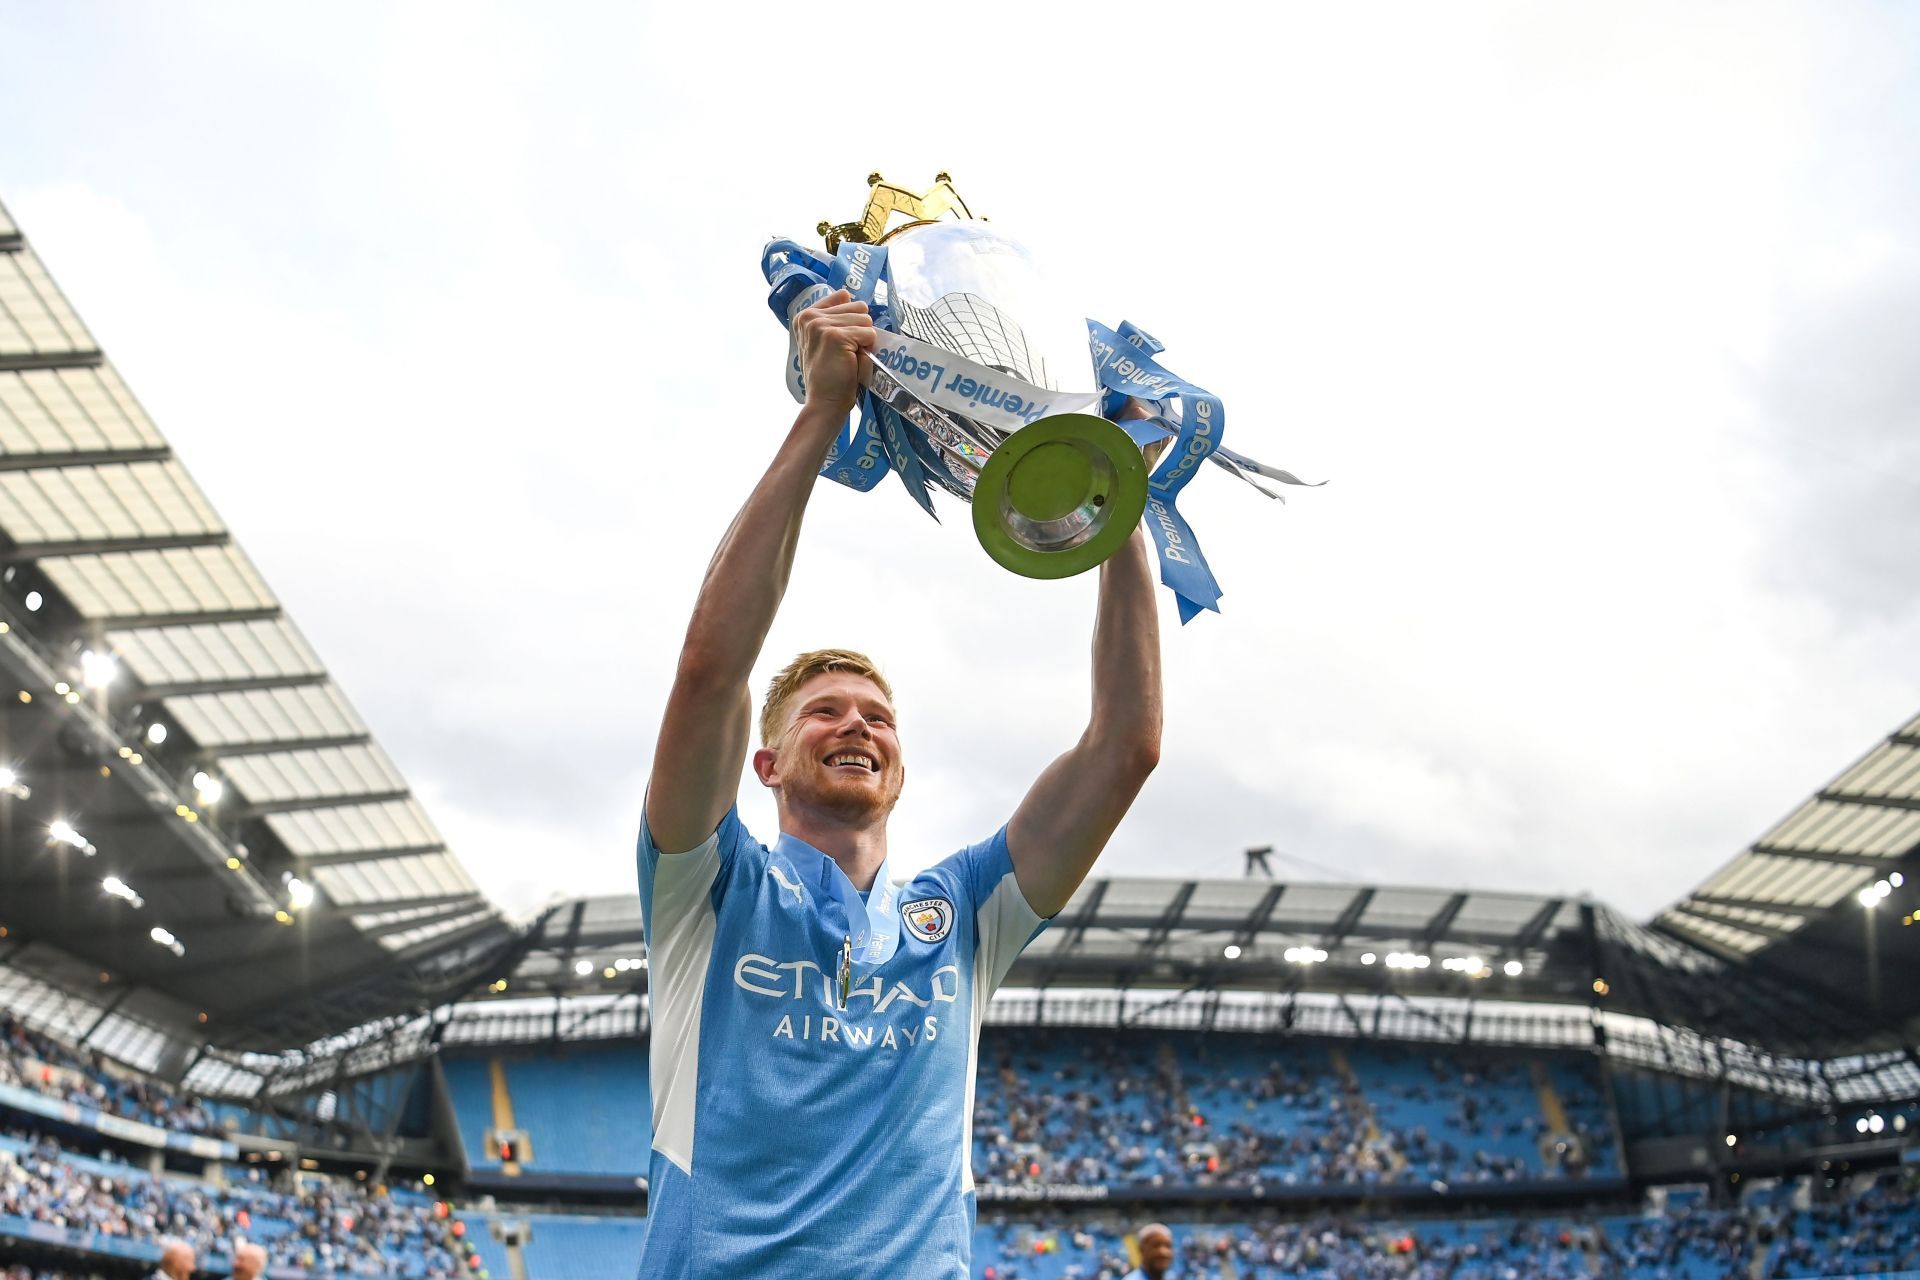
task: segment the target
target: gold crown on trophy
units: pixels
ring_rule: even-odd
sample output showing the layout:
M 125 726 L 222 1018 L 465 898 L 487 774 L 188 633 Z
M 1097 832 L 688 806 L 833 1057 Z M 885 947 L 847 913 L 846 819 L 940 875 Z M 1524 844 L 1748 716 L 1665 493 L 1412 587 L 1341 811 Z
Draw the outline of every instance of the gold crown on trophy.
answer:
M 839 224 L 822 220 L 816 230 L 825 238 L 828 254 L 835 254 L 843 242 L 878 244 L 907 228 L 933 222 L 945 214 L 953 213 L 966 220 L 973 217 L 946 172 L 937 173 L 934 185 L 922 192 L 884 180 L 879 172 L 867 176 L 871 190 L 865 210 L 857 221 Z M 887 229 L 888 219 L 897 212 L 909 220 Z

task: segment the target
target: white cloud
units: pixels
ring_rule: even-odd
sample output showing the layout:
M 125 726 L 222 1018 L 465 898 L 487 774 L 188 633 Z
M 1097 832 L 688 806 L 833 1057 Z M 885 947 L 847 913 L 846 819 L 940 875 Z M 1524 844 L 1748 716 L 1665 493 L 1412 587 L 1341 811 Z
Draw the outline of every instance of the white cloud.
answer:
M 1828 430 L 1861 379 L 1822 380 L 1826 351 L 1903 350 L 1887 282 L 1914 260 L 1920 200 L 1883 171 L 1917 107 L 1889 52 L 1907 19 L 1878 10 L 1692 9 L 1159 10 L 895 12 L 871 33 L 887 78 L 837 70 L 733 8 L 571 10 L 532 22 L 512 8 L 461 6 L 267 18 L 247 9 L 192 9 L 142 29 L 140 47 L 73 46 L 51 20 L 18 24 L 0 82 L 7 119 L 50 121 L 15 147 L 3 198 L 487 890 L 518 910 L 552 893 L 627 889 L 640 781 L 686 614 L 711 549 L 792 414 L 777 373 L 783 345 L 753 269 L 762 239 L 856 212 L 869 168 L 914 181 L 947 167 L 979 210 L 1022 230 L 1098 317 L 1136 320 L 1168 343 L 1167 363 L 1224 395 L 1235 447 L 1333 483 L 1274 505 L 1212 473 L 1189 491 L 1195 525 L 1227 592 L 1224 616 L 1168 630 L 1168 761 L 1101 865 L 1106 872 L 1236 874 L 1241 847 L 1267 842 L 1361 878 L 1593 891 L 1640 912 L 1687 889 L 1913 709 L 1920 617 L 1859 524 L 1910 484 L 1914 385 L 1893 379 L 1851 436 Z M 1081 726 L 1091 585 L 1015 581 L 980 555 L 957 507 L 936 527 L 892 484 L 864 497 L 821 486 L 788 602 L 756 680 L 801 647 L 844 642 L 876 652 L 899 686 L 912 776 L 895 828 L 905 866 L 986 834 Z M 1808 453 L 1834 452 L 1857 484 L 1809 483 Z M 742 804 L 770 836 L 763 796 Z

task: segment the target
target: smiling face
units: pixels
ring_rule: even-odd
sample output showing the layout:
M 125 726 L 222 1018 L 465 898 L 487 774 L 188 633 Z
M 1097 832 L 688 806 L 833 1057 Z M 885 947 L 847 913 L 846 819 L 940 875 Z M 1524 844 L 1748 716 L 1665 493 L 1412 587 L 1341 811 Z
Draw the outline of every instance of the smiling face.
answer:
M 865 826 L 884 819 L 898 800 L 904 781 L 904 768 L 890 699 L 873 679 L 846 671 L 830 671 L 808 678 L 790 697 L 777 741 L 755 754 L 754 766 L 763 784 L 776 791 L 786 810 L 808 810 L 841 824 Z

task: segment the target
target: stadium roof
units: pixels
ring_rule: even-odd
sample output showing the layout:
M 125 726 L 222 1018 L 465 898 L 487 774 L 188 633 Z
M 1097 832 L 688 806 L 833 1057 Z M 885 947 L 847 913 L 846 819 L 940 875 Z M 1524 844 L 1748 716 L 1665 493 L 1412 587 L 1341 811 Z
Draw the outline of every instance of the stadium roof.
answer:
M 1920 885 L 1920 715 L 1891 734 L 1688 895 L 1655 918 L 1654 928 L 1754 972 L 1800 986 L 1822 1003 L 1883 1026 L 1904 1027 L 1908 1043 L 1920 1038 L 1920 972 Z
M 1691 896 L 1647 926 L 1585 899 L 1399 886 L 1236 880 L 1090 879 L 1013 967 L 1007 985 L 1040 989 L 1238 990 L 1448 997 L 1586 1005 L 1737 1040 L 1756 1048 L 1818 1059 L 1845 1053 L 1899 1050 L 1920 1066 L 1920 984 L 1898 977 L 1920 971 L 1920 891 L 1920 724 L 1920 717 L 1891 736 Z M 500 997 L 577 996 L 645 991 L 645 951 L 638 899 L 622 894 L 567 903 L 537 923 Z
M 70 306 L 3 207 L 0 214 L 0 633 L 0 764 L 19 774 L 0 805 L 7 856 L 0 864 L 0 965 L 60 967 L 35 944 L 50 943 L 100 970 L 97 980 L 118 1000 L 134 988 L 157 993 L 225 1042 L 287 1046 L 457 987 L 514 936 L 456 860 L 399 773 Z M 314 891 L 303 907 L 291 876 Z

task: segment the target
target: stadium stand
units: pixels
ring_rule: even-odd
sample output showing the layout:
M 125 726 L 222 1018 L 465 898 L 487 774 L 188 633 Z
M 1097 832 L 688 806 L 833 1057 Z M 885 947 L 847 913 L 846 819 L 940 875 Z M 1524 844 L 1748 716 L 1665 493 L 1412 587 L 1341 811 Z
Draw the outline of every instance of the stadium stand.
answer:
M 1267 1223 L 1172 1222 L 1180 1276 L 1232 1276 L 1239 1280 L 1344 1280 L 1348 1277 L 1447 1277 L 1451 1280 L 1516 1280 L 1520 1277 L 1611 1277 L 1620 1280 L 1668 1280 L 1897 1274 L 1920 1265 L 1920 1201 L 1912 1185 L 1872 1181 L 1831 1203 L 1809 1208 L 1752 1204 L 1724 1210 L 1690 1210 L 1670 1216 L 1615 1215 L 1570 1217 L 1415 1220 L 1334 1215 Z M 1057 1227 L 1007 1220 L 984 1222 L 975 1230 L 974 1273 L 986 1280 L 1116 1280 L 1131 1268 L 1124 1224 L 1108 1216 Z
M 189 1133 L 204 1133 L 214 1126 L 208 1109 L 197 1099 L 181 1095 L 164 1084 L 113 1068 L 98 1055 L 90 1055 L 33 1031 L 11 1016 L 0 1017 L 0 1085 L 27 1089 L 53 1099 L 151 1125 Z
M 61 1243 L 80 1251 L 136 1260 L 157 1260 L 161 1241 L 178 1238 L 192 1244 L 211 1270 L 222 1271 L 237 1242 L 252 1241 L 266 1246 L 283 1272 L 297 1270 L 314 1275 L 393 1276 L 408 1280 L 442 1280 L 460 1273 L 459 1264 L 446 1245 L 446 1224 L 435 1211 L 313 1179 L 291 1192 L 220 1186 L 195 1178 L 152 1174 L 128 1164 L 72 1154 L 44 1136 L 30 1143 L 14 1138 L 0 1139 L 0 1241 Z
M 1481 1053 L 1449 1053 L 1232 1035 L 1176 1037 L 1041 1031 L 985 1037 L 974 1106 L 974 1168 L 982 1182 L 1142 1183 L 1158 1187 L 1509 1182 L 1620 1176 L 1617 1138 L 1591 1054 L 1522 1058 Z
M 635 895 L 574 899 L 512 923 L 477 889 L 350 703 L 47 273 L 25 234 L 0 207 L 0 673 L 0 832 L 0 1280 L 143 1275 L 170 1234 L 200 1247 L 202 1275 L 225 1275 L 236 1239 L 270 1243 L 275 1280 L 364 1276 L 627 1280 L 646 1225 L 648 959 Z M 1915 1270 L 1920 1063 L 1920 959 L 1920 716 L 1904 723 L 1672 907 L 1642 921 L 1579 897 L 1385 885 L 1110 877 L 1090 880 L 1021 958 L 984 1018 L 970 1151 L 982 1206 L 974 1274 L 982 1280 L 1113 1280 L 1130 1266 L 1126 1230 L 1145 1216 L 1175 1223 L 1186 1277 L 1761 1280 Z
M 442 1063 L 461 1138 L 473 1169 L 499 1169 L 503 1162 L 486 1143 L 486 1135 L 503 1129 L 525 1134 L 525 1150 L 517 1155 L 521 1171 L 637 1177 L 646 1173 L 652 1131 L 647 1052 L 644 1045 L 581 1045 L 538 1056 L 522 1054 L 478 1058 L 449 1055 Z

